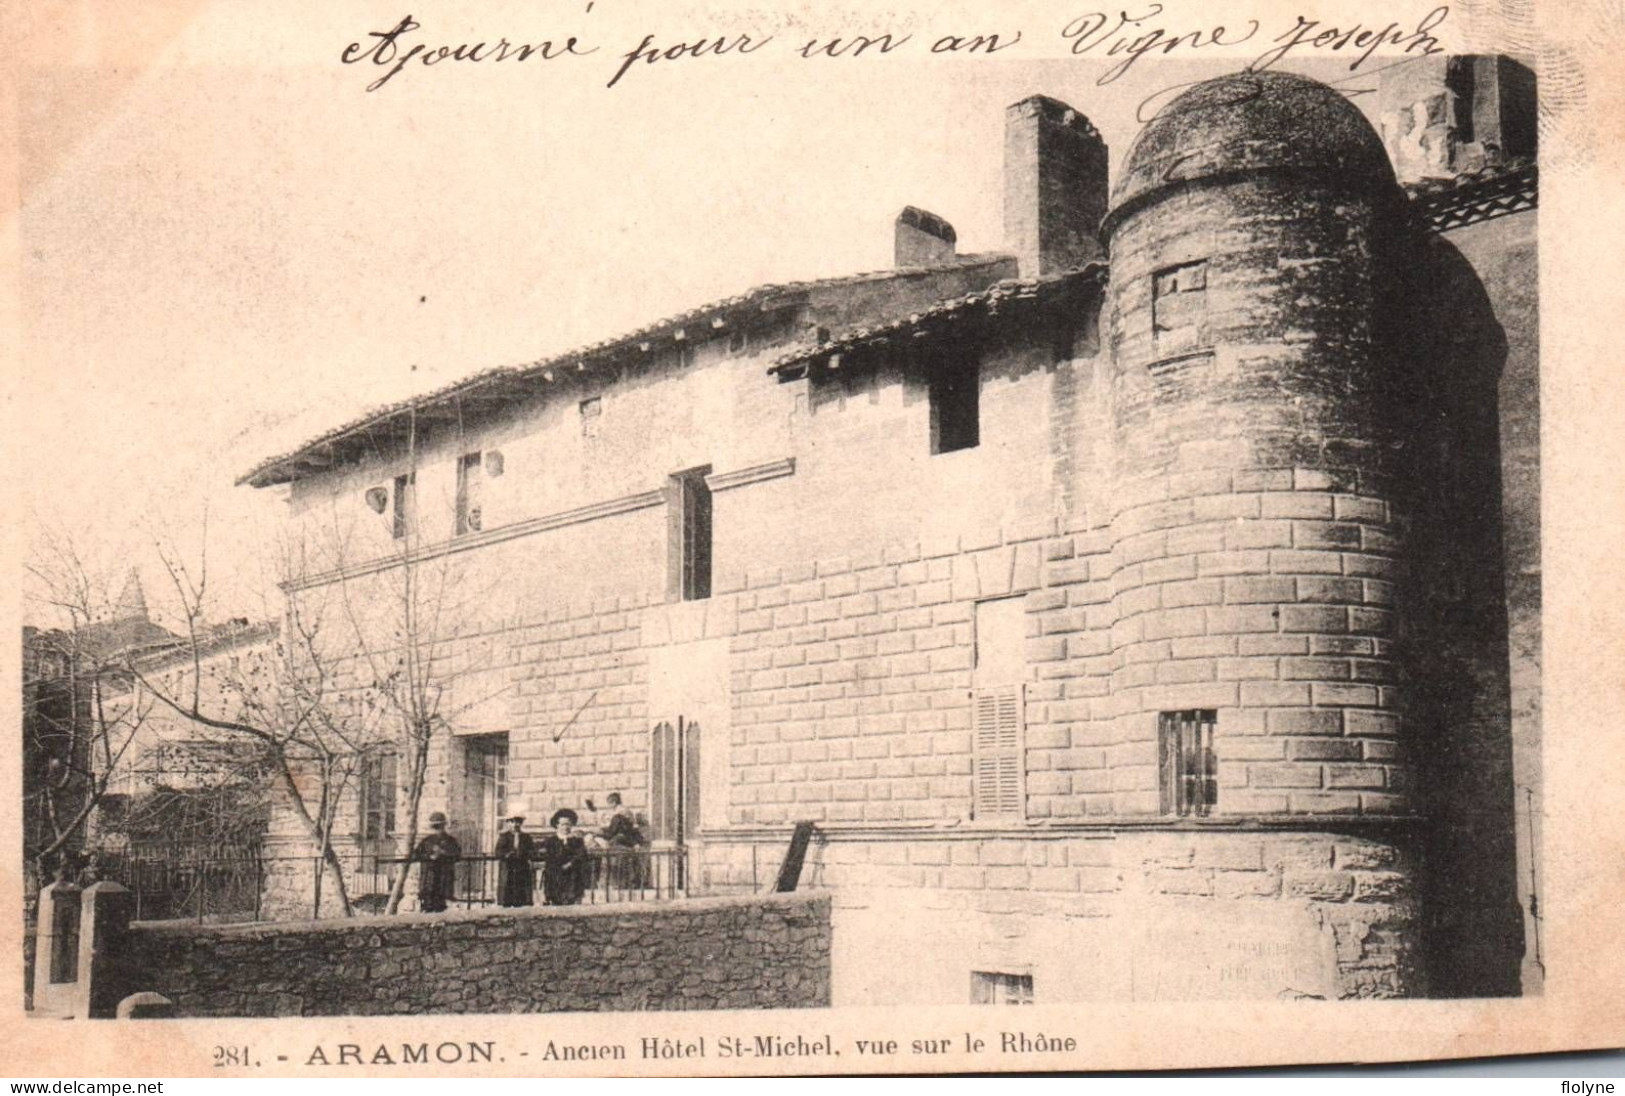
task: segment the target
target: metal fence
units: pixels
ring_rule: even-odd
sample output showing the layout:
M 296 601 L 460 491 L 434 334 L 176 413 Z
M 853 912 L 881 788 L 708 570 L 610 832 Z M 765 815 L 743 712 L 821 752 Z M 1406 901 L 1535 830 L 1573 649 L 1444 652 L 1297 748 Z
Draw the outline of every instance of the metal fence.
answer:
M 97 877 L 116 881 L 133 891 L 136 920 L 191 920 L 214 923 L 292 920 L 337 914 L 332 879 L 320 857 L 269 857 L 250 853 L 244 855 L 186 859 L 102 855 L 97 860 Z M 671 900 L 686 895 L 688 887 L 687 849 L 678 847 L 655 849 L 592 849 L 577 878 L 582 905 Z M 404 871 L 410 875 L 403 890 L 405 908 L 413 908 L 418 890 L 417 865 L 408 858 L 349 854 L 339 857 L 352 910 L 359 914 L 384 914 L 397 877 Z M 464 909 L 497 905 L 500 865 L 493 855 L 462 857 L 456 868 L 450 905 Z M 545 864 L 531 864 L 534 904 L 543 904 Z
M 182 860 L 136 856 L 119 857 L 99 856 L 98 877 L 119 882 L 133 892 L 136 920 L 166 920 L 189 919 L 216 922 L 261 920 L 266 859 L 255 855 Z
M 668 900 L 687 894 L 687 849 L 680 847 L 653 849 L 592 849 L 578 879 L 581 905 Z M 497 903 L 501 862 L 494 856 L 472 856 L 459 860 L 451 903 L 469 908 Z M 545 866 L 538 862 L 531 864 L 532 888 L 535 904 L 543 903 Z M 407 863 L 404 859 L 390 862 L 398 867 Z

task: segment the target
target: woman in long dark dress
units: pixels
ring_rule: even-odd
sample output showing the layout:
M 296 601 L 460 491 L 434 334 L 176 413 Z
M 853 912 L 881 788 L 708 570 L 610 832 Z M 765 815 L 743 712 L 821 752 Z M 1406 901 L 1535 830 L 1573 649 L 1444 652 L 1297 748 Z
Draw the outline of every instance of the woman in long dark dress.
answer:
M 642 858 L 637 851 L 646 843 L 632 811 L 623 805 L 620 793 L 612 792 L 607 798 L 612 815 L 600 835 L 606 845 L 610 862 L 610 879 L 613 886 L 625 890 L 641 889 L 645 885 Z
M 412 860 L 420 863 L 419 876 L 419 909 L 424 912 L 443 912 L 453 895 L 455 884 L 455 867 L 461 855 L 460 844 L 445 831 L 447 820 L 444 814 L 437 811 L 429 816 L 430 833 L 421 840 L 413 851 Z
M 502 907 L 526 907 L 532 905 L 534 900 L 533 862 L 536 857 L 536 844 L 531 836 L 523 832 L 526 809 L 525 804 L 515 803 L 509 807 L 509 817 L 504 821 L 511 825 L 499 835 L 494 853 L 498 859 L 498 885 L 497 904 Z
M 579 819 L 574 811 L 566 808 L 555 812 L 550 820 L 555 832 L 544 838 L 540 844 L 544 867 L 543 878 L 544 902 L 548 905 L 578 905 L 583 895 L 588 856 L 584 840 L 573 830 Z

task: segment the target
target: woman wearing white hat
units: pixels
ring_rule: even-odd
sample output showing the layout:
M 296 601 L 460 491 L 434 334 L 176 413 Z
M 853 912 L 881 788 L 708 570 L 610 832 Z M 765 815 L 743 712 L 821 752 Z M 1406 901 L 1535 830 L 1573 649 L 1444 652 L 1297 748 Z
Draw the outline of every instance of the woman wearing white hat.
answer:
M 528 808 L 523 802 L 515 801 L 509 804 L 505 823 L 509 825 L 499 836 L 495 851 L 499 866 L 497 905 L 504 907 L 523 907 L 532 905 L 534 897 L 533 866 L 536 848 L 531 836 L 522 831 Z

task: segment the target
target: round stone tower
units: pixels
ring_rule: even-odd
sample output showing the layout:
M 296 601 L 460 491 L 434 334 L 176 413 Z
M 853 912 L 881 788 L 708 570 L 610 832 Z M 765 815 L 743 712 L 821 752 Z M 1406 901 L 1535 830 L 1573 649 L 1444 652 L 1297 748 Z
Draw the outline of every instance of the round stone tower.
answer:
M 1217 78 L 1181 94 L 1152 118 L 1128 153 L 1103 228 L 1112 267 L 1104 318 L 1111 344 L 1113 683 L 1117 742 L 1142 754 L 1140 778 L 1119 790 L 1119 813 L 1158 814 L 1215 834 L 1255 825 L 1292 837 L 1281 897 L 1342 904 L 1339 968 L 1359 966 L 1372 924 L 1387 927 L 1381 950 L 1404 958 L 1411 929 L 1405 764 L 1400 751 L 1402 695 L 1395 655 L 1395 585 L 1404 561 L 1403 515 L 1397 514 L 1384 378 L 1393 358 L 1380 343 L 1381 248 L 1401 196 L 1381 140 L 1357 108 L 1322 83 L 1279 72 Z M 1370 984 L 1344 984 L 1345 995 L 1415 992 L 1407 961 L 1396 961 Z

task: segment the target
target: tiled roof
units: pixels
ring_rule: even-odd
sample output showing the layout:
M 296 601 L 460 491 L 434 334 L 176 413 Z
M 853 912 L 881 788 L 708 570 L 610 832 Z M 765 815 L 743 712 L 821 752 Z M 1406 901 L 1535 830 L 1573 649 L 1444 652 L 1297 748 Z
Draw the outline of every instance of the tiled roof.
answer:
M 1435 230 L 1442 231 L 1499 216 L 1535 208 L 1538 204 L 1538 169 L 1534 160 L 1525 158 L 1485 166 L 1474 171 L 1463 171 L 1449 177 L 1424 180 L 1406 186 L 1413 213 Z
M 771 375 L 797 376 L 812 362 L 867 345 L 886 341 L 902 335 L 923 336 L 963 318 L 997 314 L 1005 303 L 1053 299 L 1078 286 L 1104 283 L 1107 268 L 1104 264 L 1092 263 L 1080 269 L 1029 279 L 1010 279 L 999 282 L 985 290 L 946 300 L 886 323 L 852 328 L 822 342 L 805 342 L 780 355 L 768 371 Z
M 740 314 L 768 310 L 780 302 L 788 306 L 812 290 L 945 272 L 1007 261 L 1007 255 L 961 255 L 955 262 L 934 266 L 898 268 L 820 279 L 767 284 L 667 317 L 618 336 L 533 362 L 493 367 L 424 394 L 373 409 L 302 444 L 293 450 L 265 459 L 235 481 L 259 487 L 290 481 L 298 472 L 290 466 L 305 458 L 319 465 L 325 462 L 320 450 L 386 420 L 492 388 L 538 378 L 551 380 L 554 372 L 585 371 L 627 348 L 694 327 L 709 329 L 725 327 L 729 318 Z

